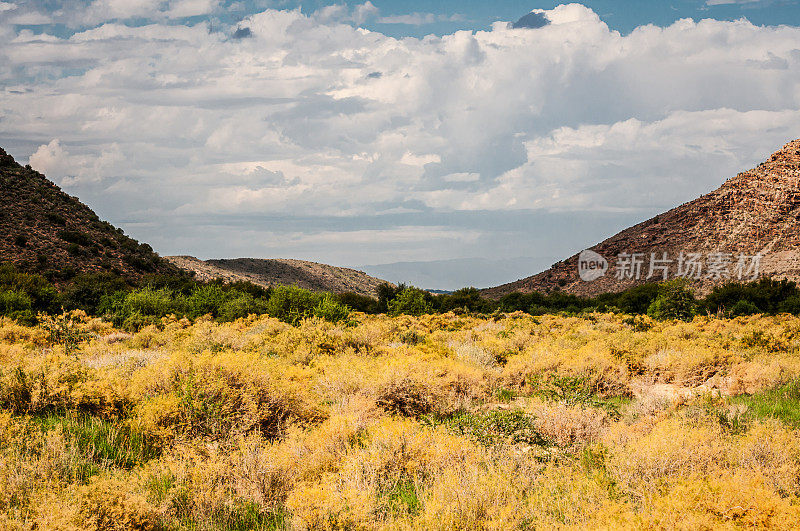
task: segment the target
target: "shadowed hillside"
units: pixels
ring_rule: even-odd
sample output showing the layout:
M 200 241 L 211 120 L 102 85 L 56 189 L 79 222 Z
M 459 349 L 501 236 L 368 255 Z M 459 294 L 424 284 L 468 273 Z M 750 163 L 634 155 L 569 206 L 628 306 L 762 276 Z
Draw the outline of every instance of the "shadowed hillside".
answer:
M 177 269 L 157 255 L 150 246 L 127 237 L 122 230 L 102 220 L 88 207 L 75 198 L 70 196 L 40 173 L 17 163 L 0 147 L 0 260 L 14 264 L 19 270 L 43 274 L 52 280 L 65 280 L 81 272 L 113 272 L 129 278 L 136 278 L 148 273 L 176 273 Z

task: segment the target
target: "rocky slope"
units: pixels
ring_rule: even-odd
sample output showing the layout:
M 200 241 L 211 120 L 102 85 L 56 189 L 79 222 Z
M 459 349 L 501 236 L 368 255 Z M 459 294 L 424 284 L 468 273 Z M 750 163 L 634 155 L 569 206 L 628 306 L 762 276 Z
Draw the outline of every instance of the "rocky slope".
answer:
M 604 276 L 592 281 L 583 281 L 579 275 L 579 255 L 575 255 L 536 275 L 514 282 L 485 290 L 484 295 L 495 299 L 512 292 L 550 292 L 558 289 L 580 295 L 594 295 L 604 292 L 620 291 L 647 280 L 653 252 L 658 259 L 663 259 L 666 252 L 669 262 L 654 262 L 655 266 L 666 267 L 668 278 L 674 278 L 679 272 L 679 266 L 698 292 L 705 294 L 713 285 L 731 280 L 749 280 L 752 276 L 753 255 L 761 254 L 759 275 L 800 281 L 800 139 L 786 145 L 757 167 L 731 178 L 715 191 L 623 231 L 590 248 L 610 262 Z M 689 268 L 690 253 L 699 253 L 700 270 Z M 650 281 L 664 279 L 664 269 L 655 268 Z M 640 253 L 641 257 L 619 260 L 620 253 Z M 640 278 L 636 278 L 635 269 L 630 265 L 641 260 Z M 741 255 L 745 255 L 742 268 L 737 268 Z
M 74 197 L 70 196 L 40 173 L 16 163 L 13 158 L 0 148 L 0 262 L 10 262 L 23 271 L 40 273 L 55 281 L 65 280 L 80 272 L 114 272 L 133 279 L 149 273 L 177 273 L 177 269 L 154 253 L 149 245 L 140 243 L 124 235 L 123 231 L 100 219 L 93 211 Z
M 374 297 L 377 286 L 387 282 L 360 271 L 300 260 L 284 259 L 256 259 L 248 258 L 211 260 L 203 261 L 191 256 L 170 256 L 165 258 L 177 267 L 194 272 L 198 280 L 222 279 L 229 282 L 244 281 L 267 287 L 278 285 L 296 285 L 306 289 L 339 293 L 351 292 Z

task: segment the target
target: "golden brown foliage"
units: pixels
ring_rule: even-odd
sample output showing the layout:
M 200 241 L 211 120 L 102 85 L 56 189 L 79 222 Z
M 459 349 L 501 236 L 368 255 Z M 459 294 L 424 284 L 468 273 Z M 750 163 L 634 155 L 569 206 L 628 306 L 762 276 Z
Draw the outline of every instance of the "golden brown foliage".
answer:
M 754 415 L 735 396 L 768 390 L 800 378 L 800 319 L 787 316 L 722 319 L 697 318 L 691 323 L 652 322 L 635 330 L 623 317 L 603 314 L 575 317 L 511 315 L 492 320 L 448 314 L 418 317 L 356 316 L 354 322 L 336 325 L 311 318 L 295 328 L 268 317 L 252 317 L 229 324 L 169 319 L 129 336 L 79 314 L 75 319 L 83 333 L 77 348 L 69 348 L 42 330 L 0 320 L 0 527 L 12 529 L 378 529 L 683 528 L 800 527 L 800 435 L 791 420 Z

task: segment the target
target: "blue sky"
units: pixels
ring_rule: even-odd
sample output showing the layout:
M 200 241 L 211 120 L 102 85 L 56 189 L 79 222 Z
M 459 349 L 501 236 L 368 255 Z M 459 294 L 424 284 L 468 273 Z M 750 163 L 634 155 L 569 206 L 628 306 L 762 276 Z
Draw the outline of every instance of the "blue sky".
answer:
M 30 163 L 110 221 L 163 254 L 190 254 L 205 258 L 252 256 L 298 258 L 349 266 L 403 263 L 375 270 L 393 279 L 446 289 L 497 284 L 532 274 L 625 228 L 716 188 L 727 178 L 762 161 L 789 140 L 800 137 L 800 8 L 796 2 L 590 2 L 562 5 L 552 2 L 357 2 L 346 4 L 270 2 L 211 0 L 0 0 L 0 145 L 22 163 Z M 536 28 L 511 25 L 535 8 Z
M 610 28 L 626 33 L 643 24 L 669 25 L 680 18 L 734 20 L 744 17 L 757 25 L 800 24 L 800 6 L 797 1 L 753 1 L 719 0 L 708 5 L 705 1 L 667 0 L 588 0 L 581 3 L 595 11 Z M 445 18 L 461 14 L 464 20 L 452 21 L 442 21 L 417 27 L 411 27 L 407 25 L 375 24 L 367 26 L 388 34 L 422 36 L 429 33 L 442 34 L 465 29 L 486 29 L 497 20 L 515 20 L 534 9 L 550 9 L 564 2 L 511 0 L 491 2 L 476 0 L 403 1 L 377 0 L 372 3 L 388 16 L 429 12 Z M 329 2 L 300 2 L 304 8 L 311 9 L 330 4 Z
M 429 34 L 443 35 L 454 31 L 488 29 L 495 21 L 513 21 L 535 9 L 551 9 L 564 2 L 555 1 L 509 0 L 490 2 L 482 0 L 373 0 L 372 4 L 379 10 L 380 16 L 364 21 L 363 27 L 395 37 L 422 37 Z M 596 12 L 611 29 L 626 33 L 641 25 L 650 24 L 666 26 L 681 18 L 726 20 L 730 21 L 745 18 L 757 25 L 800 25 L 800 0 L 586 0 L 581 3 Z M 177 21 L 191 23 L 203 20 L 210 20 L 226 25 L 235 24 L 247 16 L 267 9 L 299 9 L 308 14 L 330 6 L 347 4 L 349 2 L 276 0 L 223 0 L 216 12 L 192 17 L 182 17 Z M 19 0 L 18 5 L 36 5 L 41 12 L 54 13 L 68 5 L 90 5 L 92 1 L 80 0 L 75 2 Z M 38 31 L 48 28 L 62 36 L 75 30 L 57 22 L 52 25 L 20 25 Z M 135 17 L 126 23 L 133 25 L 147 23 L 147 17 Z

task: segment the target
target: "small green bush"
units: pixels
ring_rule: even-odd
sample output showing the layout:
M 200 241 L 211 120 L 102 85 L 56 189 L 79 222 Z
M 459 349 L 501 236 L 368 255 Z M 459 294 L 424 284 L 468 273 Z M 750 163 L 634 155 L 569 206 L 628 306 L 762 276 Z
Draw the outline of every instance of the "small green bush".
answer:
M 33 324 L 36 320 L 33 311 L 32 299 L 25 294 L 17 291 L 9 290 L 0 291 L 0 316 L 3 316 L 18 320 L 26 324 Z
M 218 316 L 221 321 L 228 322 L 254 314 L 261 314 L 266 312 L 266 302 L 262 299 L 257 299 L 248 293 L 242 293 L 224 302 L 220 307 L 218 311 Z
M 697 305 L 695 298 L 687 283 L 684 279 L 675 279 L 664 283 L 659 286 L 659 294 L 650 306 L 648 307 L 647 314 L 654 319 L 661 320 L 668 320 L 672 319 L 685 320 L 691 320 L 696 313 Z
M 755 304 L 748 300 L 739 300 L 732 306 L 728 313 L 732 317 L 758 314 L 762 312 Z
M 389 313 L 393 316 L 404 314 L 418 316 L 432 312 L 433 308 L 431 304 L 426 298 L 427 293 L 418 288 L 412 287 L 407 287 L 394 299 L 388 303 Z
M 122 308 L 122 312 L 127 316 L 137 313 L 148 316 L 163 317 L 174 311 L 175 305 L 175 298 L 173 293 L 168 290 L 163 289 L 159 290 L 154 290 L 149 287 L 131 292 L 125 297 Z
M 294 286 L 280 286 L 274 289 L 266 305 L 266 313 L 271 316 L 293 325 L 297 325 L 305 318 L 312 316 L 316 308 L 320 301 L 320 296 L 313 292 Z
M 212 284 L 198 287 L 193 290 L 190 296 L 186 298 L 186 315 L 191 318 L 196 318 L 205 315 L 210 315 L 217 317 L 220 309 L 230 297 L 219 285 Z
M 316 306 L 313 311 L 314 316 L 336 323 L 346 320 L 349 316 L 350 310 L 347 306 L 341 303 L 333 296 L 329 294 L 324 294 Z

